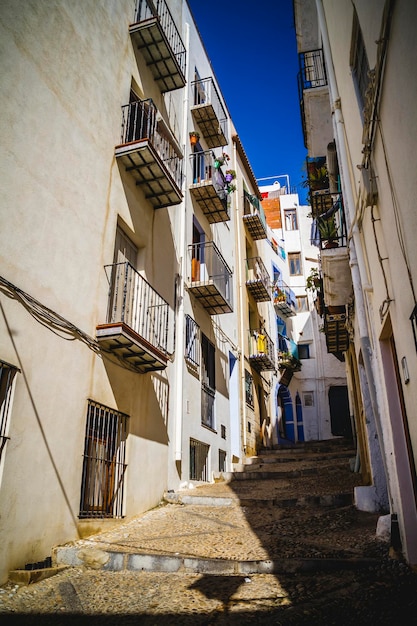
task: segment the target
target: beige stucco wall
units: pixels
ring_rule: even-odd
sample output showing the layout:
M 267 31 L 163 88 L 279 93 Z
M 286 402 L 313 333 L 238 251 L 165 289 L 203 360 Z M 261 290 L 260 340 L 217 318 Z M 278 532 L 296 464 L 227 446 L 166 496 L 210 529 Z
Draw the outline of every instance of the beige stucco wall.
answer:
M 3 186 L 0 236 L 1 276 L 93 338 L 96 325 L 106 321 L 108 283 L 103 265 L 112 263 L 116 225 L 120 221 L 139 249 L 140 271 L 173 308 L 175 274 L 178 269 L 178 253 L 175 243 L 178 207 L 154 212 L 144 195 L 119 168 L 114 156 L 114 147 L 120 140 L 121 106 L 128 102 L 132 78 L 146 97 L 152 97 L 161 111 L 169 109 L 179 132 L 182 118 L 181 97 L 161 95 L 147 68 L 139 65 L 127 29 L 133 18 L 135 1 L 108 2 L 4 1 L 0 7 L 1 85 L 1 130 L 3 153 Z M 78 337 L 53 331 L 36 321 L 21 303 L 0 294 L 0 359 L 20 368 L 17 377 L 0 490 L 0 582 L 6 580 L 8 571 L 48 557 L 54 544 L 78 538 L 78 520 L 87 402 L 89 398 L 130 415 L 127 457 L 125 513 L 128 517 L 157 505 L 167 485 L 168 447 L 172 427 L 172 363 L 164 373 L 142 375 L 133 373 L 91 351 Z

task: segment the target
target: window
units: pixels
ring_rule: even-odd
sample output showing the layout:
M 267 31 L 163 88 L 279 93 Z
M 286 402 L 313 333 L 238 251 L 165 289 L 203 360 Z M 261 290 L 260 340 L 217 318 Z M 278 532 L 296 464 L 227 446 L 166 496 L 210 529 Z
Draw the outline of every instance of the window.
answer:
M 215 403 L 215 392 L 216 388 L 215 383 L 215 347 L 203 333 L 202 336 L 201 346 L 202 350 L 202 368 L 201 372 L 202 392 L 202 417 L 201 415 L 202 424 L 210 428 L 214 429 L 215 425 L 214 407 Z
M 251 374 L 246 369 L 245 371 L 245 398 L 246 404 L 247 404 L 252 407 L 254 407 L 253 386 L 253 378 Z
M 185 360 L 192 366 L 197 368 L 200 364 L 200 329 L 197 323 L 187 314 L 185 317 Z
M 297 253 L 288 253 L 288 258 L 290 275 L 301 275 L 301 255 L 298 251 Z
M 128 427 L 128 416 L 124 414 L 90 400 L 88 406 L 84 450 L 84 454 L 79 518 L 93 517 L 106 518 L 119 518 L 123 516 L 124 477 L 126 468 L 125 459 L 126 444 Z
M 304 312 L 309 310 L 308 307 L 308 301 L 307 296 L 302 295 L 304 296 L 296 296 L 297 306 L 297 311 L 300 312 Z
M 354 10 L 351 47 L 350 62 L 354 84 L 362 116 L 363 117 L 366 100 L 366 93 L 369 83 L 369 65 L 362 33 L 359 22 L 356 10 Z
M 226 439 L 226 427 L 223 425 L 221 425 L 221 438 Z
M 310 357 L 310 345 L 308 344 L 298 344 L 297 349 L 298 347 L 298 357 L 300 360 L 305 359 L 309 359 Z
M 226 451 L 219 449 L 219 472 L 225 472 L 226 470 Z
M 15 376 L 18 369 L 7 363 L 0 360 L 0 462 L 1 462 L 3 451 L 9 438 L 8 436 L 9 418 L 11 410 L 11 403 L 12 399 Z
M 314 405 L 314 392 L 312 391 L 307 391 L 303 392 L 303 403 L 304 407 L 313 407 Z
M 208 461 L 209 446 L 199 441 L 190 438 L 190 461 L 189 474 L 190 480 L 203 481 L 208 481 L 209 474 Z
M 284 210 L 285 229 L 287 230 L 287 231 L 298 230 L 298 228 L 297 213 L 295 207 L 294 209 L 288 209 Z

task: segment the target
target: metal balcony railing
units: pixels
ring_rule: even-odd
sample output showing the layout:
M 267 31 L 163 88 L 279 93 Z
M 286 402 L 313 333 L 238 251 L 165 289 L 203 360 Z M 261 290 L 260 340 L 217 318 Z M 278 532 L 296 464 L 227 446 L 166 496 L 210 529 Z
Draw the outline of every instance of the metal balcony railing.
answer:
M 327 76 L 322 48 L 310 51 L 299 53 L 299 58 L 300 76 L 302 89 L 308 89 L 325 86 L 327 85 Z
M 252 366 L 256 371 L 273 370 L 276 368 L 275 346 L 272 340 L 263 328 L 253 329 L 248 332 L 248 339 L 249 359 Z
M 259 257 L 254 257 L 246 259 L 246 285 L 248 290 L 252 295 L 256 301 L 269 301 L 271 298 L 271 281 L 270 276 L 261 258 Z
M 147 140 L 149 141 L 171 176 L 177 187 L 181 189 L 182 169 L 182 160 L 178 155 L 177 151 L 173 144 L 159 130 L 159 126 L 157 120 L 157 109 L 152 100 L 148 99 L 146 100 L 141 100 L 122 106 L 122 115 L 121 144 L 125 144 Z
M 275 283 L 272 290 L 273 294 L 273 301 L 275 310 L 279 314 L 283 314 L 288 316 L 292 316 L 296 314 L 296 298 L 295 294 L 285 282 L 280 280 Z
M 263 239 L 267 238 L 267 228 L 265 215 L 261 204 L 258 198 L 244 190 L 243 205 L 244 209 L 243 220 L 246 225 L 249 232 L 254 240 Z
M 193 91 L 193 104 L 191 108 L 195 120 L 199 125 L 200 129 L 209 147 L 212 148 L 227 145 L 227 139 L 228 121 L 226 111 L 222 103 L 216 86 L 212 77 L 196 80 L 191 83 Z
M 185 85 L 186 64 L 186 50 L 172 16 L 165 0 L 137 0 L 135 16 L 135 23 L 130 29 L 133 36 L 137 38 L 139 47 L 142 51 L 156 81 L 160 84 L 162 91 L 169 91 Z
M 311 242 L 315 245 L 319 246 L 322 250 L 331 248 L 347 246 L 347 231 L 344 210 L 343 197 L 341 192 L 336 194 L 331 194 L 329 190 L 311 196 L 311 203 L 313 219 Z
M 203 242 L 190 245 L 188 250 L 189 254 L 189 266 L 190 270 L 189 281 L 191 291 L 193 292 L 210 314 L 224 313 L 232 311 L 232 273 L 223 257 L 214 242 Z
M 126 325 L 153 347 L 166 354 L 168 353 L 169 305 L 152 287 L 128 262 L 109 265 L 105 267 L 110 285 L 107 320 L 107 324 L 121 323 Z
M 218 164 L 215 154 L 211 150 L 192 153 L 190 157 L 192 172 L 192 184 L 189 189 L 192 195 L 197 201 L 210 223 L 224 222 L 230 220 L 229 207 L 229 192 L 230 186 L 226 183 L 225 176 L 222 169 Z

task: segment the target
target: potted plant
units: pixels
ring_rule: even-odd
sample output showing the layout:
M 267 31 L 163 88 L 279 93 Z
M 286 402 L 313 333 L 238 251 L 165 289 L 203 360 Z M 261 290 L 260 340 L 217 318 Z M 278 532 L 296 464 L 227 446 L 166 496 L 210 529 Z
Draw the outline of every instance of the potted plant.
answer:
M 230 160 L 230 158 L 228 154 L 224 152 L 219 156 L 215 156 L 214 165 L 215 168 L 218 169 L 223 165 Z
M 338 247 L 338 240 L 337 242 L 338 234 L 337 229 L 334 217 L 333 216 L 327 219 L 323 218 L 317 218 L 317 224 L 319 229 L 321 242 L 326 241 L 327 243 L 323 246 L 326 248 Z
M 306 282 L 306 290 L 317 291 L 320 285 L 320 276 L 317 268 L 311 268 L 310 273 L 307 277 Z
M 236 178 L 236 171 L 232 169 L 227 169 L 226 172 L 225 178 L 227 183 L 229 183 L 234 179 Z
M 190 143 L 192 146 L 197 144 L 200 138 L 200 134 L 198 132 L 194 131 L 190 131 L 189 133 Z

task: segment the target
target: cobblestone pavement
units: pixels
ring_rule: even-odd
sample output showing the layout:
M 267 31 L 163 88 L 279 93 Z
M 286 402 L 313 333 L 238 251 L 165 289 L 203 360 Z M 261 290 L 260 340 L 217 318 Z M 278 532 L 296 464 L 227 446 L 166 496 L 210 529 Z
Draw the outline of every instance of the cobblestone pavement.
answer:
M 279 465 L 267 457 L 246 470 L 254 473 L 253 479 L 221 482 L 167 495 L 167 502 L 106 532 L 69 545 L 88 556 L 83 565 L 64 568 L 52 577 L 27 586 L 9 583 L 0 588 L 0 624 L 38 626 L 99 624 L 121 626 L 135 624 L 155 625 L 182 624 L 186 625 L 283 624 L 329 625 L 392 624 L 402 626 L 415 625 L 417 610 L 417 576 L 375 535 L 377 515 L 360 512 L 342 500 L 337 507 L 330 498 L 351 491 L 360 478 L 349 471 L 348 462 L 316 456 L 311 462 L 305 452 L 302 465 L 283 453 Z M 111 553 L 180 556 L 208 559 L 221 564 L 227 559 L 233 562 L 270 562 L 276 558 L 286 565 L 271 573 L 223 575 L 210 573 L 203 560 L 198 571 L 131 571 L 127 568 L 117 572 L 102 569 L 101 555 Z M 300 570 L 292 565 L 301 562 L 305 565 Z

